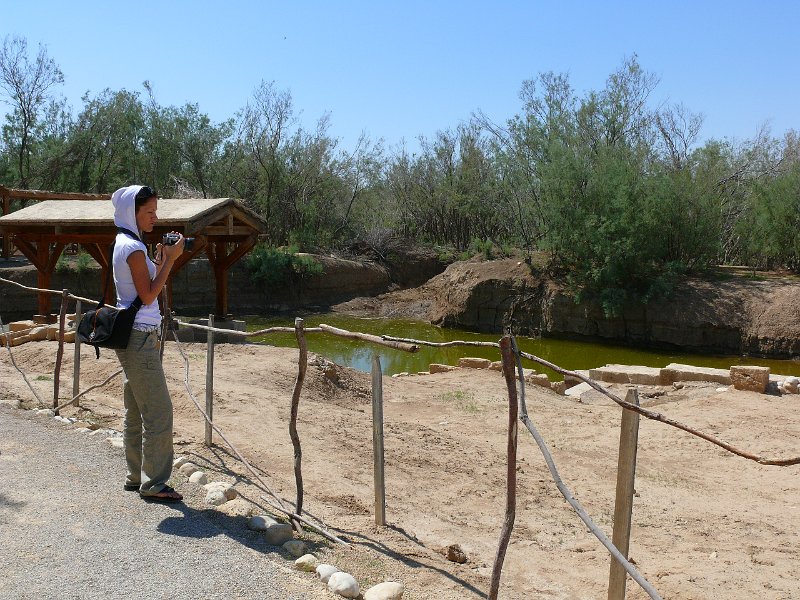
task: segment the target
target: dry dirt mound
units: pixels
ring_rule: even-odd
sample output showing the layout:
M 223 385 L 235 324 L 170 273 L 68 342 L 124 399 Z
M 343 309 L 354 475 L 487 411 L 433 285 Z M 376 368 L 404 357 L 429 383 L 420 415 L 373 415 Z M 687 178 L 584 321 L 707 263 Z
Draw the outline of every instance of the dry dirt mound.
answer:
M 734 275 L 715 281 L 693 279 L 681 283 L 671 296 L 645 305 L 629 304 L 619 316 L 607 317 L 598 304 L 588 301 L 579 304 L 555 282 L 535 276 L 524 262 L 513 259 L 453 263 L 442 273 L 418 288 L 385 294 L 373 299 L 360 299 L 341 305 L 336 309 L 377 315 L 424 319 L 442 325 L 489 332 L 500 332 L 512 322 L 517 333 L 571 337 L 582 336 L 650 347 L 669 347 L 698 352 L 757 355 L 776 358 L 800 357 L 800 279 L 789 277 L 769 277 L 758 281 Z

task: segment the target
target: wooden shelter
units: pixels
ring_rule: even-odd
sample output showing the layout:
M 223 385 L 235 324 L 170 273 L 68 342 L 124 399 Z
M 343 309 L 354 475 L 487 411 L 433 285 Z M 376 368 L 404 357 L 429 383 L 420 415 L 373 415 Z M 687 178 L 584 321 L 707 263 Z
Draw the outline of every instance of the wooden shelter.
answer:
M 2 210 L 2 215 L 8 215 L 11 211 L 11 202 L 15 200 L 21 201 L 23 206 L 29 201 L 58 200 L 110 200 L 111 194 L 65 193 L 37 190 L 28 190 L 8 188 L 0 185 L 0 207 Z M 2 257 L 8 259 L 11 255 L 11 243 L 10 236 L 4 234 L 0 229 L 0 234 L 2 237 Z
M 78 243 L 102 266 L 104 281 L 108 267 L 109 249 L 117 233 L 113 220 L 114 209 L 110 200 L 94 199 L 88 200 L 52 199 L 43 201 L 0 217 L 0 232 L 24 254 L 38 270 L 38 288 L 49 288 L 52 274 L 58 259 L 66 245 Z M 152 244 L 159 242 L 164 233 L 175 230 L 195 239 L 192 251 L 183 253 L 173 268 L 167 286 L 168 297 L 171 305 L 171 278 L 193 258 L 203 251 L 207 254 L 216 282 L 216 314 L 224 318 L 228 312 L 227 289 L 228 271 L 232 265 L 254 247 L 260 234 L 266 232 L 266 224 L 262 218 L 234 198 L 216 199 L 158 199 L 158 221 L 152 233 L 145 234 L 145 243 Z M 39 318 L 47 317 L 50 312 L 51 300 L 48 294 L 39 293 Z

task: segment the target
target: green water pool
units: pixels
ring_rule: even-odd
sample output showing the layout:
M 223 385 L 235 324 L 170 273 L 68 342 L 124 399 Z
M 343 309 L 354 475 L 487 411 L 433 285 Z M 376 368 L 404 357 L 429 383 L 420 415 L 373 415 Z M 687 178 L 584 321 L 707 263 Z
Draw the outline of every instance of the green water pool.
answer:
M 726 369 L 735 364 L 743 364 L 767 366 L 775 374 L 800 376 L 800 361 L 762 359 L 750 357 L 705 355 L 668 351 L 653 351 L 593 342 L 563 340 L 547 338 L 535 339 L 519 337 L 518 342 L 521 349 L 570 370 L 588 369 L 611 363 L 663 367 L 672 362 Z M 307 333 L 306 338 L 309 351 L 319 354 L 339 364 L 367 372 L 370 370 L 373 353 L 379 354 L 384 375 L 427 371 L 430 363 L 457 364 L 459 358 L 468 356 L 499 360 L 499 349 L 470 347 L 434 348 L 422 346 L 418 352 L 412 354 L 358 341 L 352 341 L 325 333 Z M 485 334 L 433 326 L 428 323 L 398 319 L 362 318 L 335 313 L 304 315 L 305 327 L 313 327 L 322 323 L 343 329 L 378 335 L 382 334 L 438 342 L 459 340 L 498 342 L 501 334 Z M 245 318 L 247 330 L 252 331 L 274 326 L 293 326 L 295 320 L 290 317 L 266 317 L 250 316 Z M 271 334 L 252 340 L 281 347 L 297 347 L 294 334 Z M 557 374 L 523 360 L 523 365 L 548 374 L 553 380 Z

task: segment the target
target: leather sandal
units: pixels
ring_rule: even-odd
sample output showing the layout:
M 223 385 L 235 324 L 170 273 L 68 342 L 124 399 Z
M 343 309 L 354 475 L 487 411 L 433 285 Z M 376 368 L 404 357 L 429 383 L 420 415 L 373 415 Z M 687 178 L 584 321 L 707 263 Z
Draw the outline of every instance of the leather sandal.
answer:
M 166 503 L 181 502 L 183 499 L 182 495 L 169 486 L 165 486 L 162 490 L 154 494 L 141 494 L 142 499 L 149 502 L 157 502 Z

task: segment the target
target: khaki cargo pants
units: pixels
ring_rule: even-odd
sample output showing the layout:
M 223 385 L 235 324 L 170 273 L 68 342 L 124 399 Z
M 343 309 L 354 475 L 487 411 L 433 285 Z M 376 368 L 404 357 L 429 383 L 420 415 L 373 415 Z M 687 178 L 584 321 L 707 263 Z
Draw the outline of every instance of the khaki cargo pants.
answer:
M 161 363 L 157 331 L 144 332 L 133 329 L 127 348 L 116 352 L 124 372 L 124 442 L 127 467 L 126 485 L 140 485 L 140 494 L 145 495 L 156 494 L 164 488 L 171 475 L 173 460 L 173 409 Z

